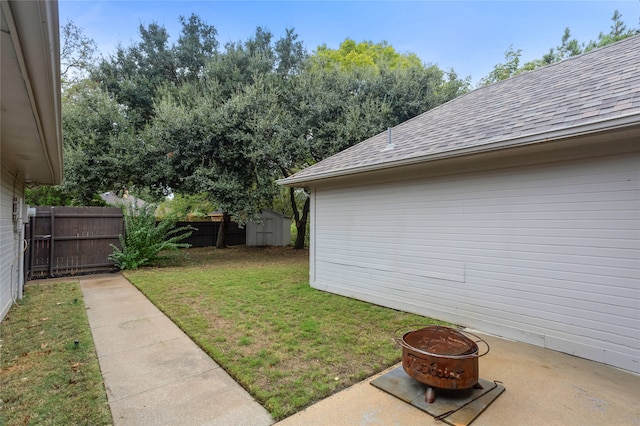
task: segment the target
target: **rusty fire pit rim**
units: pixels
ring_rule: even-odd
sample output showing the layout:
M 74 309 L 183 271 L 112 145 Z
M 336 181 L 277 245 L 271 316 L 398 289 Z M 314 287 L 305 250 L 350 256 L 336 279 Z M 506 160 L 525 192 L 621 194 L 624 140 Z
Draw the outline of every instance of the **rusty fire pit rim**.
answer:
M 397 344 L 406 349 L 424 355 L 437 358 L 456 359 L 464 359 L 479 358 L 486 355 L 490 350 L 489 344 L 482 338 L 466 330 L 434 324 L 410 325 L 403 326 L 397 329 L 394 334 L 394 339 Z M 484 352 L 480 353 L 480 350 L 471 354 L 451 355 L 433 353 L 416 348 L 409 344 L 404 339 L 405 336 L 411 333 L 425 329 L 426 328 L 432 328 L 437 329 L 442 328 L 452 330 L 460 333 L 471 340 L 477 345 L 479 343 L 483 344 L 485 348 Z M 419 327 L 419 328 L 403 333 L 402 337 L 398 337 L 400 331 L 405 330 L 410 327 Z

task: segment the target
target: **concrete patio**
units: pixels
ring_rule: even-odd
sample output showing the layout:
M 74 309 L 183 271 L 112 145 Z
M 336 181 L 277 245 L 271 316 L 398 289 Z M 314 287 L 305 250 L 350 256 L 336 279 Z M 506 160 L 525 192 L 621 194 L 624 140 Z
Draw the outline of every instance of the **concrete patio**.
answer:
M 499 380 L 506 389 L 472 424 L 476 426 L 537 425 L 579 426 L 590 425 L 640 425 L 640 377 L 602 364 L 533 346 L 489 336 L 482 335 L 492 347 L 490 353 L 480 359 L 480 376 L 488 381 Z M 330 397 L 280 422 L 278 426 L 353 425 L 444 425 L 440 421 L 369 384 L 375 376 Z

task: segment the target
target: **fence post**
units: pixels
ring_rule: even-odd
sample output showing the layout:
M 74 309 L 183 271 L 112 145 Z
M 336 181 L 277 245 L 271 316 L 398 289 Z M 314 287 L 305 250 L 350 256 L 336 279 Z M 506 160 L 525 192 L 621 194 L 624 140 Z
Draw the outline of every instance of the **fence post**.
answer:
M 29 246 L 27 275 L 27 279 L 32 277 L 33 262 L 34 252 L 34 231 L 35 227 L 36 215 L 29 217 Z
M 51 207 L 50 216 L 50 224 L 51 230 L 50 243 L 49 272 L 49 276 L 53 276 L 54 264 L 54 244 L 55 234 L 54 230 L 55 222 L 54 217 L 55 219 L 55 207 Z

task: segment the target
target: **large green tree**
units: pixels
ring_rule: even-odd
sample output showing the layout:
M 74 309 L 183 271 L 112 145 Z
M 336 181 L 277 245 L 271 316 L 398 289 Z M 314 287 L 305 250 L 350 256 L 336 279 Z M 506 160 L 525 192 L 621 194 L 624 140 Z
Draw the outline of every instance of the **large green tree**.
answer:
M 243 43 L 230 43 L 225 46 L 226 51 L 209 60 L 199 81 L 182 85 L 178 90 L 164 90 L 162 99 L 155 105 L 156 116 L 152 124 L 147 127 L 146 137 L 153 149 L 149 152 L 156 157 L 148 164 L 155 164 L 154 170 L 148 174 L 159 190 L 165 188 L 189 194 L 206 193 L 210 195 L 218 207 L 225 212 L 225 225 L 231 215 L 240 222 L 256 217 L 260 210 L 270 205 L 277 191 L 275 180 L 279 175 L 269 148 L 270 138 L 277 134 L 270 121 L 274 111 L 282 107 L 277 98 L 278 90 L 273 88 L 290 76 L 301 60 L 301 45 L 293 31 L 287 31 L 286 36 L 274 44 L 270 33 L 258 27 L 254 36 Z M 222 226 L 217 246 L 224 247 L 225 226 Z

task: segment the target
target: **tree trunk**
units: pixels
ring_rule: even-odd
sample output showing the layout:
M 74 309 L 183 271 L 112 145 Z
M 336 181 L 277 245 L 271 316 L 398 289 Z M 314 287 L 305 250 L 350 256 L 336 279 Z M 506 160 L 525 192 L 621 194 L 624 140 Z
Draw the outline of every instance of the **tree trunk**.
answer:
M 294 214 L 295 214 L 297 234 L 295 243 L 293 249 L 304 249 L 305 247 L 306 228 L 310 206 L 310 197 L 306 198 L 303 208 L 302 216 L 300 218 L 296 207 L 294 210 Z M 292 201 L 293 203 L 293 196 Z
M 227 233 L 229 226 L 230 220 L 230 216 L 225 211 L 223 214 L 223 219 L 220 224 L 219 231 L 217 237 L 216 244 L 216 248 L 220 249 L 227 248 L 226 240 Z

